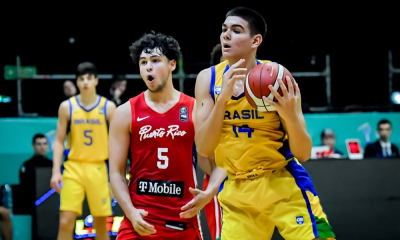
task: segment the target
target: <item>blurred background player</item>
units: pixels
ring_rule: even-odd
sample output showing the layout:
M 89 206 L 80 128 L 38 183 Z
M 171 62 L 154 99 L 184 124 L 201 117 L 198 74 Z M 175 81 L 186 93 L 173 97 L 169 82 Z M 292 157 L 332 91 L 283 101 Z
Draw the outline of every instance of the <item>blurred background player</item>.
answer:
M 72 97 L 64 101 L 60 104 L 57 124 L 57 135 L 54 143 L 53 156 L 53 171 L 51 181 L 51 187 L 56 189 L 60 194 L 60 222 L 58 236 L 57 240 L 72 240 L 76 217 L 82 215 L 82 205 L 86 195 L 91 214 L 94 220 L 94 228 L 96 231 L 96 240 L 109 240 L 109 233 L 107 229 L 107 217 L 112 215 L 111 202 L 111 197 L 108 178 L 108 125 L 116 108 L 115 104 L 104 97 L 98 95 L 96 91 L 96 86 L 98 85 L 97 70 L 94 64 L 90 62 L 83 62 L 78 65 L 76 74 L 77 78 L 77 85 L 81 94 Z M 63 169 L 61 169 L 65 139 L 68 133 L 68 147 L 70 150 L 63 165 Z M 59 184 L 62 185 L 60 190 Z
M 193 198 L 192 194 L 197 194 L 196 169 L 196 150 L 194 144 L 194 136 L 195 132 L 193 115 L 195 103 L 195 99 L 175 89 L 173 85 L 172 74 L 177 67 L 177 63 L 181 56 L 181 52 L 179 44 L 173 37 L 152 31 L 143 35 L 129 47 L 134 65 L 138 64 L 141 76 L 148 89 L 117 108 L 110 126 L 110 178 L 114 195 L 124 212 L 124 216 L 117 236 L 117 240 L 140 239 L 186 239 L 190 240 L 203 239 L 202 235 L 199 215 L 188 218 L 180 218 L 181 207 Z M 129 185 L 125 181 L 125 172 L 128 154 L 132 154 Z M 208 163 L 208 158 L 201 159 Z

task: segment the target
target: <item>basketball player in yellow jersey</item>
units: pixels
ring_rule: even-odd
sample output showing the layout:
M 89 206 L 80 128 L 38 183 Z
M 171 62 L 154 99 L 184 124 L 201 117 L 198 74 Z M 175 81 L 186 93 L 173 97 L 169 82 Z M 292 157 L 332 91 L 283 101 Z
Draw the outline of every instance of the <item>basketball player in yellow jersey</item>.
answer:
M 244 96 L 244 79 L 250 70 L 262 61 L 256 59 L 256 53 L 266 33 L 266 23 L 261 15 L 249 8 L 238 7 L 229 11 L 223 24 L 220 39 L 224 57 L 228 60 L 200 72 L 197 77 L 195 89 L 196 105 L 196 133 L 195 140 L 198 153 L 204 156 L 210 156 L 215 153 L 215 163 L 217 167 L 212 172 L 208 187 L 204 192 L 197 189 L 194 199 L 183 207 L 182 217 L 189 217 L 198 212 L 216 194 L 223 179 L 228 176 L 218 197 L 222 210 L 222 240 L 260 240 L 271 239 L 275 225 L 284 239 L 288 240 L 335 239 L 335 236 L 324 212 L 310 177 L 300 163 L 310 159 L 312 141 L 306 130 L 305 120 L 301 108 L 301 99 L 300 90 L 296 82 L 287 78 L 288 89 L 284 86 L 280 78 L 278 81 L 283 93 L 282 97 L 270 86 L 271 91 L 278 100 L 277 104 L 263 97 L 264 101 L 276 107 L 277 112 L 260 112 L 253 109 Z
M 61 103 L 59 109 L 57 127 L 57 134 L 53 151 L 53 172 L 51 180 L 51 187 L 56 189 L 60 194 L 60 222 L 58 236 L 57 240 L 72 240 L 76 217 L 82 215 L 82 204 L 86 195 L 91 214 L 94 219 L 94 228 L 96 231 L 96 240 L 110 240 L 109 233 L 107 229 L 107 217 L 112 215 L 111 202 L 111 197 L 108 178 L 108 125 L 117 106 L 111 101 L 97 94 L 96 87 L 98 84 L 97 71 L 95 65 L 89 62 L 83 62 L 77 66 L 77 85 L 81 94 L 72 97 Z M 70 150 L 67 155 L 62 167 L 61 166 L 63 155 L 64 141 L 68 133 L 68 147 Z

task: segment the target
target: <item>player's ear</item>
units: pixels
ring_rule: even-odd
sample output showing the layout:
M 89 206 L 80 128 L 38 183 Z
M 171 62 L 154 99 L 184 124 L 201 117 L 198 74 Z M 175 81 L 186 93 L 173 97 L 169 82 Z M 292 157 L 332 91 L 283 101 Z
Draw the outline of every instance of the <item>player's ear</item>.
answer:
M 257 35 L 253 36 L 253 41 L 252 43 L 254 47 L 259 47 L 262 41 L 263 40 L 261 35 L 259 34 L 255 34 Z
M 171 71 L 174 71 L 176 68 L 176 63 L 177 63 L 175 59 L 173 59 L 169 61 L 170 67 L 171 67 Z

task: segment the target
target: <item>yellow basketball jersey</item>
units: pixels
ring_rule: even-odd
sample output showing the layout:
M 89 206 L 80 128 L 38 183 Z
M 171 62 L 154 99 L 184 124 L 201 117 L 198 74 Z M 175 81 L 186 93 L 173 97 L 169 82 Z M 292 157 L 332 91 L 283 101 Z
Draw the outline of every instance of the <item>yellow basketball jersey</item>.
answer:
M 219 143 L 215 151 L 215 159 L 217 166 L 227 170 L 230 173 L 238 176 L 243 175 L 247 178 L 256 177 L 257 175 L 253 176 L 249 173 L 256 169 L 261 171 L 275 169 L 279 168 L 287 164 L 287 160 L 293 158 L 289 146 L 286 132 L 284 131 L 282 123 L 277 112 L 260 112 L 253 108 L 248 102 L 244 93 L 237 97 L 232 96 L 227 104 Z M 222 78 L 223 74 L 229 69 L 229 64 L 227 60 L 211 68 L 212 73 L 210 87 L 210 92 L 215 102 L 221 92 Z M 263 60 L 257 60 L 257 64 L 271 61 Z
M 66 156 L 66 160 L 90 162 L 98 162 L 108 160 L 108 124 L 106 110 L 106 105 L 108 100 L 104 97 L 100 96 L 95 106 L 90 109 L 86 109 L 79 104 L 78 97 L 74 96 L 68 99 L 70 106 L 70 119 L 68 125 L 68 141 L 67 148 L 69 151 Z

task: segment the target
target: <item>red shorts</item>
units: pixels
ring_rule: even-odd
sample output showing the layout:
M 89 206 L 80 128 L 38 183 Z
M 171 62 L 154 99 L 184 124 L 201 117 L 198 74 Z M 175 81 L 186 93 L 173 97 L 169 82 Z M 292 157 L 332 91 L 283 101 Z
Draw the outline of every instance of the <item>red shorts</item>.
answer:
M 132 229 L 127 229 L 120 231 L 119 232 L 117 236 L 116 240 L 131 240 L 135 239 L 140 240 L 173 240 L 177 239 L 194 240 L 200 240 L 197 233 L 193 228 L 173 233 L 163 233 L 163 236 L 158 235 L 140 236 L 137 232 Z
M 214 196 L 214 197 L 204 208 L 205 213 L 212 240 L 219 239 L 221 236 L 221 230 L 222 224 L 221 217 L 221 209 L 217 196 Z M 210 176 L 206 174 L 204 176 L 203 187 L 203 191 L 207 188 Z
M 128 219 L 124 217 L 123 222 L 124 222 L 121 226 L 118 232 L 116 240 L 123 240 L 140 239 L 147 240 L 145 239 L 154 240 L 173 240 L 177 239 L 194 240 L 202 240 L 202 234 L 198 228 L 194 228 L 193 226 L 189 227 L 182 231 L 173 229 L 167 228 L 158 224 L 148 222 L 154 226 L 155 226 L 156 230 L 157 231 L 155 235 L 143 236 L 140 235 L 136 232 Z

